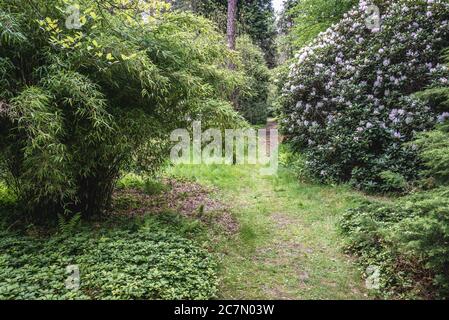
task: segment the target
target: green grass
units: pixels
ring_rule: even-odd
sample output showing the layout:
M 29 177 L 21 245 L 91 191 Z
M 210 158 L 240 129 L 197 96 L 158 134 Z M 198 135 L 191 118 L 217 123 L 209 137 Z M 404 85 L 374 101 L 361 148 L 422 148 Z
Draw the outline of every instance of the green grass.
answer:
M 336 223 L 346 209 L 352 206 L 360 196 L 345 186 L 325 186 L 299 183 L 293 174 L 286 169 L 280 169 L 278 176 L 260 176 L 257 166 L 203 166 L 178 166 L 171 169 L 169 174 L 194 180 L 203 184 L 214 186 L 219 190 L 216 196 L 231 206 L 234 215 L 240 224 L 240 233 L 231 239 L 221 239 L 215 249 L 222 255 L 220 297 L 227 299 L 365 299 L 367 295 L 362 278 L 351 258 L 342 253 L 342 239 L 336 229 Z

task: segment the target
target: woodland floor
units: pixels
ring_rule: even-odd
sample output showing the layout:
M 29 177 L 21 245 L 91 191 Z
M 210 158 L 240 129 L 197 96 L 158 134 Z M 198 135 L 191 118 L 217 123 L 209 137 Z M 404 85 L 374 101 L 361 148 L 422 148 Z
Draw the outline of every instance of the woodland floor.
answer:
M 353 259 L 342 252 L 343 240 L 336 226 L 342 214 L 364 196 L 345 186 L 322 185 L 300 182 L 294 173 L 280 165 L 277 175 L 267 176 L 260 175 L 260 167 L 251 165 L 180 165 L 169 168 L 160 182 L 143 188 L 119 188 L 114 196 L 114 214 L 121 218 L 117 222 L 141 220 L 145 222 L 149 215 L 153 215 L 148 223 L 157 227 L 156 219 L 162 219 L 164 224 L 173 224 L 173 229 L 183 237 L 190 237 L 219 258 L 219 298 L 224 299 L 367 299 L 371 297 L 365 288 L 363 278 Z M 95 222 L 93 226 L 85 226 L 91 231 L 97 228 Z M 38 265 L 44 272 L 47 266 Z M 112 219 L 112 229 L 116 220 Z
M 368 294 L 363 284 L 362 276 L 355 265 L 353 259 L 342 252 L 342 240 L 336 228 L 336 223 L 341 215 L 360 196 L 344 186 L 324 186 L 300 183 L 287 169 L 280 169 L 277 176 L 263 176 L 259 174 L 259 168 L 252 166 L 178 166 L 172 169 L 171 175 L 189 179 L 214 190 L 213 197 L 227 206 L 238 227 L 234 228 L 234 235 L 216 241 L 213 250 L 219 253 L 222 260 L 220 298 L 229 299 L 368 299 Z

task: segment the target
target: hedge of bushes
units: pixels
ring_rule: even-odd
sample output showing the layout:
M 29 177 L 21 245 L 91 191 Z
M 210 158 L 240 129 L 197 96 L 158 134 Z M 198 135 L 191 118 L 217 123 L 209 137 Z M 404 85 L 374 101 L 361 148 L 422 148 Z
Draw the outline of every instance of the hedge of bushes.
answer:
M 304 48 L 296 55 L 296 62 L 291 65 L 288 79 L 283 92 L 283 127 L 296 149 L 304 152 L 311 172 L 321 180 L 350 181 L 358 188 L 375 192 L 401 191 L 404 187 L 403 181 L 416 179 L 420 163 L 415 146 L 405 144 L 412 140 L 416 132 L 430 129 L 438 122 L 447 117 L 447 109 L 435 108 L 411 95 L 429 86 L 448 82 L 449 70 L 441 61 L 441 50 L 449 43 L 449 4 L 445 1 L 401 0 L 397 1 L 375 1 L 382 13 L 381 28 L 372 30 L 366 27 L 367 7 L 372 1 L 362 1 L 338 23 L 317 37 L 311 45 Z

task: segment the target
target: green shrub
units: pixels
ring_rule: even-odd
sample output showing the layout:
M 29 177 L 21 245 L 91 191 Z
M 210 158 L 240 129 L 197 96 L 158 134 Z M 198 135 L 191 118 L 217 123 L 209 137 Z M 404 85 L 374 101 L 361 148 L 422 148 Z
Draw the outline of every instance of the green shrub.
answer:
M 179 230 L 184 223 L 178 221 L 173 228 L 169 227 L 173 220 L 167 217 L 163 222 L 158 222 L 158 217 L 147 217 L 146 222 L 118 230 L 84 230 L 69 237 L 64 235 L 57 236 L 47 239 L 37 239 L 4 232 L 0 233 L 0 299 L 207 299 L 214 298 L 217 293 L 217 265 L 214 258 L 197 243 L 182 236 Z M 80 270 L 80 289 L 76 291 L 66 289 L 65 282 L 68 276 L 65 268 L 70 265 L 78 265 Z M 190 231 L 193 226 L 186 226 Z
M 128 173 L 123 176 L 117 181 L 117 188 L 120 189 L 143 189 L 145 185 L 145 180 L 142 176 L 132 173 Z
M 363 267 L 374 266 L 380 267 L 380 292 L 389 297 L 400 294 L 404 297 L 430 297 L 449 298 L 449 188 L 443 187 L 438 189 L 426 192 L 421 192 L 402 198 L 394 203 L 385 203 L 377 202 L 365 203 L 347 212 L 343 217 L 340 223 L 341 230 L 348 238 L 347 248 L 358 256 Z
M 449 298 L 449 292 L 449 187 L 443 187 L 429 192 L 419 193 L 401 200 L 399 204 L 404 207 L 403 211 L 410 214 L 393 227 L 391 241 L 397 242 L 399 246 L 399 250 L 406 256 L 419 258 L 424 262 L 424 267 L 434 275 L 433 284 L 436 286 L 442 297 Z
M 7 188 L 7 186 L 0 181 L 0 210 L 12 207 L 16 204 L 17 199 L 15 195 Z
M 17 213 L 17 198 L 15 194 L 8 189 L 6 185 L 0 181 L 0 229 L 3 225 L 8 226 L 15 222 L 16 217 Z
M 117 189 L 135 189 L 140 190 L 144 192 L 148 195 L 156 195 L 168 190 L 168 186 L 161 182 L 152 178 L 148 177 L 143 177 L 139 175 L 132 173 L 128 173 L 118 180 L 117 185 Z
M 147 179 L 145 182 L 144 188 L 144 192 L 148 195 L 156 195 L 169 190 L 168 186 L 167 186 L 164 184 L 162 182 L 151 179 Z
M 240 54 L 242 58 L 242 71 L 246 76 L 246 84 L 247 88 L 244 91 L 238 92 L 238 110 L 251 124 L 265 124 L 268 116 L 268 97 L 269 91 L 270 73 L 265 61 L 262 51 L 256 46 L 255 46 L 247 36 L 242 36 L 237 39 L 237 50 Z
M 241 84 L 242 75 L 227 68 L 229 61 L 239 60 L 227 49 L 223 36 L 217 32 L 210 21 L 191 14 L 157 10 L 152 5 L 166 6 L 164 1 L 134 1 L 124 8 L 118 0 L 103 2 L 83 0 L 77 2 L 86 21 L 79 30 L 66 28 L 66 0 L 13 1 L 0 0 L 0 173 L 17 192 L 26 212 L 43 220 L 56 219 L 57 213 L 80 212 L 85 216 L 106 213 L 111 201 L 111 195 L 120 172 L 131 168 L 152 174 L 163 164 L 169 155 L 170 146 L 169 135 L 173 129 L 190 127 L 192 120 L 207 118 L 208 125 L 223 126 L 222 120 L 238 124 L 241 119 L 228 100 L 237 85 Z M 151 12 L 152 16 L 145 20 L 140 12 Z
M 391 191 L 395 192 L 399 192 L 399 193 L 407 191 L 408 187 L 409 186 L 407 181 L 404 176 L 399 173 L 391 171 L 384 171 L 379 174 L 379 176 L 382 181 L 382 185 L 381 190 L 383 189 L 386 193 Z
M 420 148 L 420 154 L 425 166 L 425 170 L 421 173 L 426 182 L 427 186 L 444 185 L 449 185 L 449 124 L 446 123 L 442 125 L 435 130 L 418 135 L 418 139 L 413 143 Z
M 279 160 L 279 164 L 283 166 L 295 174 L 298 180 L 305 182 L 306 181 L 310 181 L 311 178 L 310 173 L 307 168 L 306 161 L 303 155 L 294 151 L 292 147 L 288 144 L 284 144 L 280 146 Z

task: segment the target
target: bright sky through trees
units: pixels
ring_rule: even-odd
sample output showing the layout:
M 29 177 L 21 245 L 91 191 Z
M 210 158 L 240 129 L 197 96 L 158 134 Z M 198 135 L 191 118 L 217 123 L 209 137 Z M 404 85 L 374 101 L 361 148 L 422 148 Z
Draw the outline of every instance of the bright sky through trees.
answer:
M 284 0 L 272 0 L 273 4 L 274 9 L 275 7 L 276 12 L 280 12 L 282 10 L 283 6 L 283 4 Z

